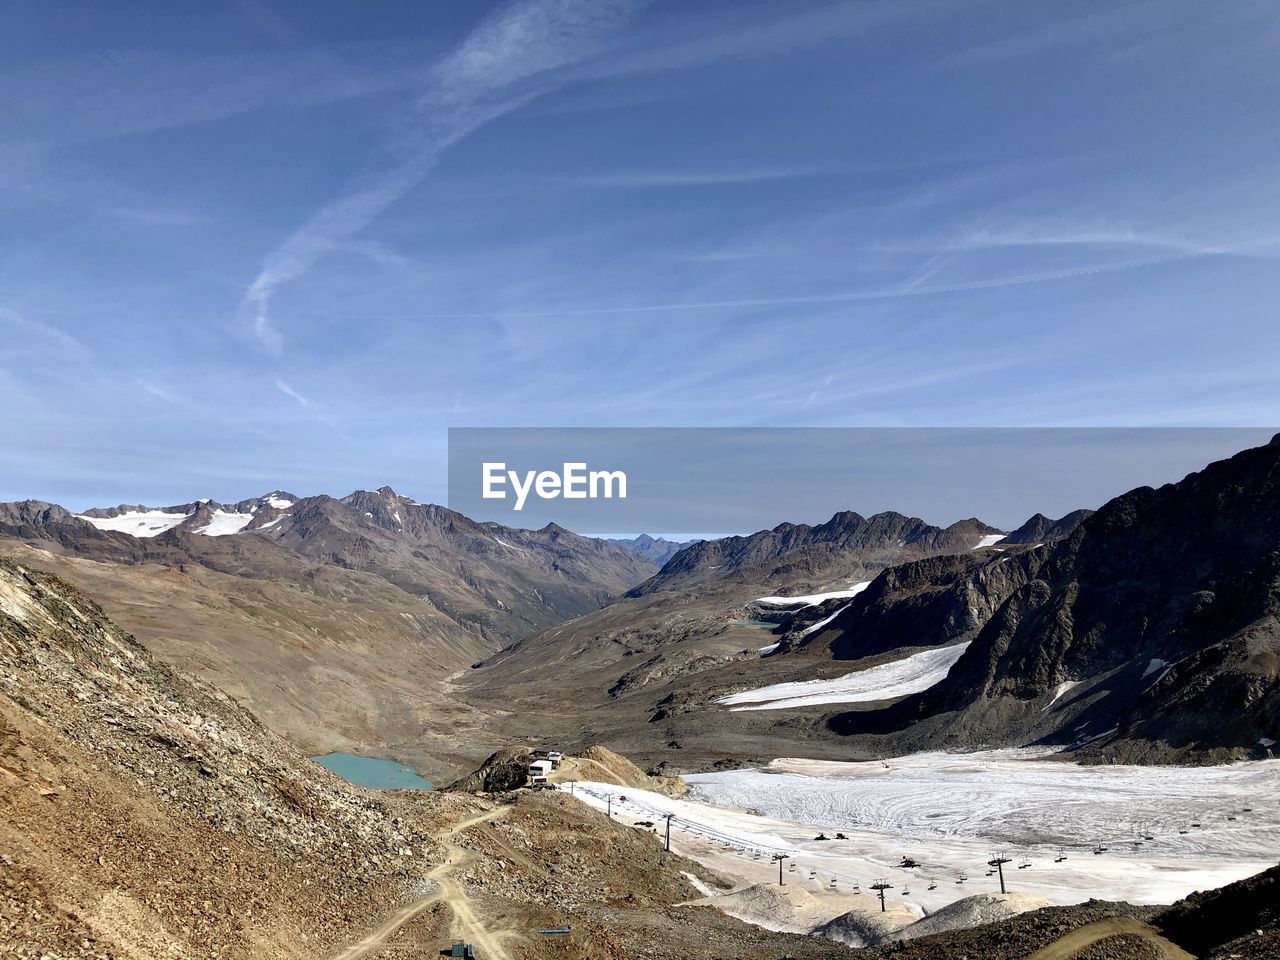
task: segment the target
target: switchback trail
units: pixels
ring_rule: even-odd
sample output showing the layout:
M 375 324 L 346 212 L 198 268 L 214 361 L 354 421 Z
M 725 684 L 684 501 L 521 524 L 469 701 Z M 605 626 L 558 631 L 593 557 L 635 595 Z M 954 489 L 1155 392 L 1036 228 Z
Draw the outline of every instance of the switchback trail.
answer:
M 1137 920 L 1117 917 L 1089 924 L 1075 930 L 1031 955 L 1027 960 L 1068 960 L 1093 943 L 1113 936 L 1130 935 L 1139 937 L 1159 951 L 1165 960 L 1196 960 L 1193 956 L 1165 938 L 1149 925 Z
M 453 870 L 471 856 L 471 852 L 452 842 L 452 838 L 473 826 L 505 815 L 512 807 L 506 805 L 459 822 L 448 829 L 440 838 L 446 849 L 446 858 L 428 873 L 438 889 L 395 912 L 377 929 L 360 941 L 335 956 L 332 960 L 357 960 L 384 946 L 387 940 L 407 922 L 438 900 L 443 900 L 451 909 L 459 937 L 480 947 L 486 960 L 511 960 L 500 940 L 476 915 L 465 892 L 452 876 Z

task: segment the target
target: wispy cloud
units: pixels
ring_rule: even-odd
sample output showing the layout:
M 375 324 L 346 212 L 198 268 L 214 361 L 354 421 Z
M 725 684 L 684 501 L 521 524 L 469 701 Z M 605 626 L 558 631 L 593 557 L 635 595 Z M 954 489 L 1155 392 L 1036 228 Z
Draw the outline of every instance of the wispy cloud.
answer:
M 275 376 L 271 379 L 277 390 L 298 404 L 306 413 L 309 419 L 321 424 L 328 428 L 345 441 L 350 442 L 351 438 L 336 421 L 325 412 L 323 405 L 314 401 L 295 388 L 279 376 Z
M 738 11 L 731 11 L 721 23 L 701 24 L 694 38 L 654 44 L 650 47 L 587 65 L 579 71 L 590 76 L 614 76 L 702 67 L 725 60 L 767 57 L 809 49 L 870 32 L 880 27 L 916 19 L 926 21 L 957 9 L 956 0 L 922 0 L 912 3 L 846 0 L 744 27 Z
M 159 208 L 148 208 L 125 206 L 116 206 L 109 209 L 110 214 L 124 221 L 141 224 L 146 226 L 167 227 L 187 226 L 209 222 L 209 218 L 180 210 Z
M 69 349 L 86 354 L 92 353 L 88 346 L 72 335 L 53 325 L 33 319 L 8 308 L 0 306 L 0 325 L 19 331 L 27 337 L 34 337 L 49 343 L 57 344 L 60 348 Z
M 295 401 L 305 409 L 311 408 L 312 404 L 310 400 L 295 389 L 281 378 L 275 377 L 273 381 L 278 390 L 282 393 Z
M 176 395 L 166 388 L 146 380 L 141 379 L 137 379 L 135 383 L 145 392 L 156 398 L 172 404 L 180 402 Z
M 365 176 L 321 208 L 268 256 L 243 297 L 255 339 L 268 351 L 277 353 L 283 348 L 283 337 L 269 316 L 270 300 L 281 286 L 302 277 L 335 246 L 359 233 L 427 177 L 445 151 L 480 127 L 528 102 L 554 85 L 524 83 L 600 51 L 602 43 L 632 9 L 633 3 L 584 0 L 528 0 L 504 7 L 487 17 L 460 45 L 433 68 L 430 83 L 418 102 L 420 114 L 409 119 L 414 123 L 406 159 L 392 167 Z
M 1104 223 L 1096 224 L 1031 221 L 1023 221 L 992 228 L 980 228 L 960 237 L 949 244 L 950 249 L 971 250 L 999 248 L 1062 246 L 1095 246 L 1128 247 L 1198 254 L 1230 253 L 1231 245 L 1200 241 L 1137 227 Z
M 715 300 L 696 300 L 621 306 L 580 307 L 550 310 L 507 312 L 398 314 L 364 318 L 369 319 L 453 319 L 492 317 L 528 318 L 673 312 L 701 310 L 845 303 L 899 299 L 904 297 L 945 294 L 1035 284 L 1131 270 L 1196 259 L 1212 255 L 1204 252 L 1175 252 L 1161 255 L 1028 273 L 1004 275 L 945 284 L 887 288 L 805 295 Z
M 636 188 L 653 188 L 716 185 L 751 184 L 806 178 L 828 175 L 833 172 L 810 166 L 780 167 L 714 171 L 626 171 L 602 175 L 586 175 L 568 179 L 575 185 L 605 187 Z
M 1053 50 L 1082 45 L 1094 45 L 1103 50 L 1101 41 L 1122 39 L 1137 28 L 1149 30 L 1153 22 L 1160 22 L 1160 14 L 1168 11 L 1143 3 L 1096 9 L 1077 16 L 1059 16 L 1007 34 L 1001 37 L 966 46 L 942 60 L 942 66 L 971 66 L 1036 56 Z
M 356 69 L 344 65 L 344 54 L 362 51 L 329 48 L 275 49 L 258 53 L 238 52 L 235 56 L 175 54 L 142 49 L 116 50 L 111 55 L 39 62 L 0 73 L 0 82 L 11 94 L 5 125 L 30 145 L 61 146 L 188 126 L 273 107 L 307 107 L 355 99 L 406 87 L 421 80 L 421 68 L 386 50 L 372 65 Z

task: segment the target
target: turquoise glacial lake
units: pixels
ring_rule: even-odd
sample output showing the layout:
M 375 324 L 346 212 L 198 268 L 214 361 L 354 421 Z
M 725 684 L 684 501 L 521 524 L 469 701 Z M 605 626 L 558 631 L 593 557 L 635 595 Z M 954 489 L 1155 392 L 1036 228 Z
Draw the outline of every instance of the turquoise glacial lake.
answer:
M 411 767 L 396 761 L 338 752 L 312 757 L 313 760 L 352 784 L 364 787 L 377 789 L 432 790 L 432 783 L 418 775 Z

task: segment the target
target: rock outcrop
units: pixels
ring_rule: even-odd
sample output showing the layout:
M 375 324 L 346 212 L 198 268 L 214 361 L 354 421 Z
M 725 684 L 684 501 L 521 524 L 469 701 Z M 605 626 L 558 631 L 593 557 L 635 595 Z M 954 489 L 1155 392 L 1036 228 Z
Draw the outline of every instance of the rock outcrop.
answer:
M 1280 437 L 1159 489 L 1141 488 L 1118 497 L 1081 522 L 1069 537 L 1009 560 L 1025 565 L 1024 580 L 996 610 L 942 683 L 883 710 L 838 714 L 829 723 L 841 733 L 887 734 L 903 747 L 933 735 L 937 745 L 1046 742 L 1081 749 L 1083 756 L 1140 762 L 1211 761 L 1262 755 L 1280 736 L 1280 444 Z

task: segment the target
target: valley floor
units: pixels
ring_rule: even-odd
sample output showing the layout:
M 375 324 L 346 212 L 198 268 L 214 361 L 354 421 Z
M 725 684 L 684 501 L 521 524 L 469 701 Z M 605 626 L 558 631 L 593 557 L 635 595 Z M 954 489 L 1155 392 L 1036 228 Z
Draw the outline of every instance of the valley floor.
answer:
M 778 760 L 762 768 L 688 776 L 691 792 L 681 799 L 599 783 L 576 783 L 575 796 L 600 809 L 612 802 L 615 817 L 627 823 L 649 819 L 662 828 L 664 815 L 672 814 L 672 848 L 746 885 L 778 883 L 777 854 L 786 856 L 783 881 L 820 899 L 817 908 L 804 897 L 805 909 L 834 916 L 871 900 L 870 884 L 883 876 L 893 885 L 888 904 L 906 922 L 974 894 L 999 892 L 998 878 L 985 875 L 995 850 L 1012 859 L 1004 868 L 1008 890 L 1065 905 L 1093 898 L 1167 904 L 1193 891 L 1222 886 L 1273 866 L 1280 857 L 1280 761 L 1193 768 L 1074 765 L 1046 758 L 1042 752 L 1005 750 L 960 755 L 920 754 L 884 762 L 843 763 L 793 759 Z M 776 929 L 777 915 L 749 918 Z M 919 861 L 918 869 L 900 868 L 903 856 Z

